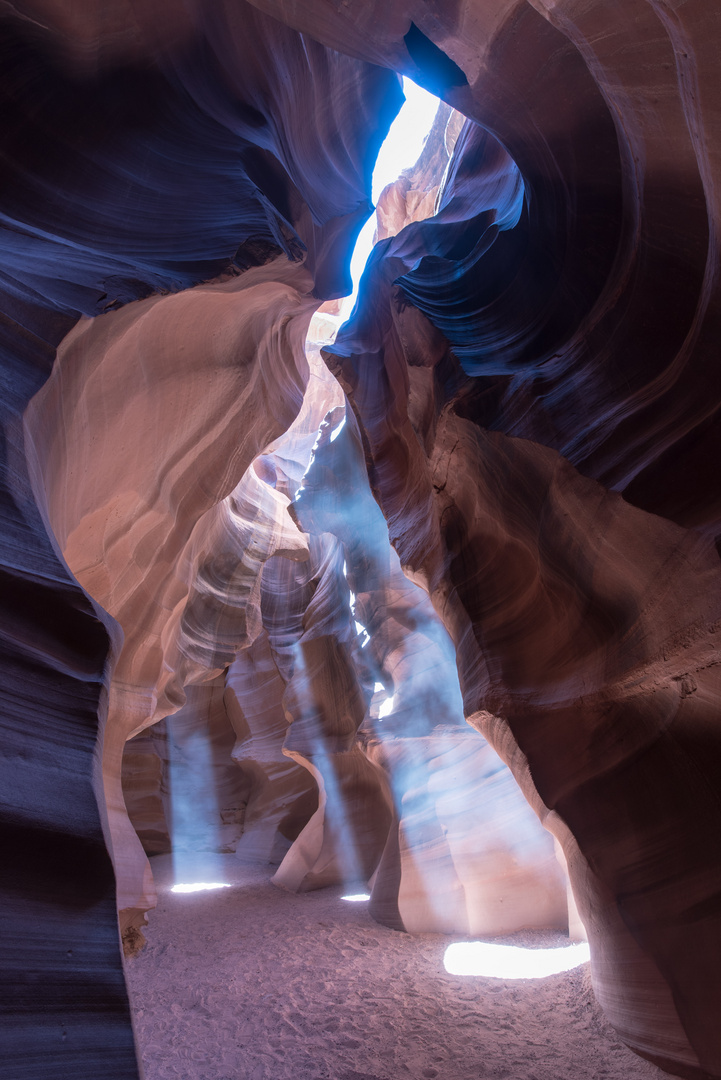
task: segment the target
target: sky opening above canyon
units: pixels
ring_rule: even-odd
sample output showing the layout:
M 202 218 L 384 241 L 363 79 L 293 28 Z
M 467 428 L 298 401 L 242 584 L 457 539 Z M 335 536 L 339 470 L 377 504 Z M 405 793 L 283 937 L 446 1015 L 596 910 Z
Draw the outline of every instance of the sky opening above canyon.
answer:
M 406 100 L 390 128 L 377 157 L 372 180 L 372 202 L 376 204 L 384 188 L 398 178 L 404 170 L 414 165 L 420 156 L 425 140 L 429 133 L 439 105 L 439 99 L 404 76 L 403 89 Z M 373 238 L 376 227 L 376 217 L 374 212 L 360 231 L 351 260 L 351 272 L 353 287 L 351 294 L 342 301 L 340 317 L 341 323 L 348 318 L 355 303 L 360 279 L 373 246 Z

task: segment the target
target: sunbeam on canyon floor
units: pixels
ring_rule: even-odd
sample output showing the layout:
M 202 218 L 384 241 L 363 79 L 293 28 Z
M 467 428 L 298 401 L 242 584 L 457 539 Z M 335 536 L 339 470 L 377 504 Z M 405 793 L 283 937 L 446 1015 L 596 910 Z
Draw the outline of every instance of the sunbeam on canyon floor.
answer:
M 443 935 L 400 933 L 373 922 L 365 903 L 341 903 L 342 887 L 295 895 L 270 885 L 271 868 L 245 866 L 232 856 L 213 856 L 216 875 L 232 887 L 180 896 L 170 891 L 173 881 L 170 855 L 151 859 L 159 893 L 159 907 L 151 913 L 145 950 L 125 963 L 136 1034 L 146 1080 L 501 1080 L 662 1080 L 667 1075 L 623 1046 L 593 999 L 588 965 L 537 981 L 521 982 L 479 977 L 472 980 L 444 971 L 443 957 L 450 940 Z M 502 944 L 558 949 L 569 941 L 558 932 L 529 932 L 498 940 Z
M 179 883 L 172 886 L 171 891 L 175 893 L 191 893 L 231 887 L 229 883 L 213 882 L 199 882 L 189 883 Z
M 484 977 L 503 979 L 541 979 L 575 968 L 589 961 L 590 956 L 588 944 L 583 943 L 557 948 L 542 948 L 530 949 L 517 946 L 476 941 L 452 943 L 444 952 L 444 967 L 447 972 L 454 975 Z

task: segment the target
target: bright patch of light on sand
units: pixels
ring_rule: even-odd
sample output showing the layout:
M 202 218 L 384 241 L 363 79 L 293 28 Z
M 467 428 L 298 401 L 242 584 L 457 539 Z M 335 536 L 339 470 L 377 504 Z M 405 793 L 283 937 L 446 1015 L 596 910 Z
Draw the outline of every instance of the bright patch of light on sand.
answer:
M 498 945 L 481 942 L 462 942 L 449 945 L 444 955 L 444 965 L 447 972 L 454 975 L 479 976 L 502 979 L 537 979 L 570 970 L 588 961 L 591 956 L 587 942 L 560 948 L 542 949 L 528 949 L 515 946 Z
M 358 894 L 352 894 L 346 895 L 341 897 L 342 900 L 352 902 L 358 902 L 367 901 L 370 899 L 370 895 L 365 893 L 360 893 Z
M 406 100 L 393 123 L 378 155 L 372 178 L 372 200 L 375 205 L 383 189 L 398 178 L 404 169 L 412 167 L 420 156 L 426 138 L 432 126 L 439 104 L 439 99 L 404 77 L 403 88 Z M 358 285 L 372 247 L 377 220 L 373 213 L 360 232 L 351 260 L 350 270 L 353 283 L 352 293 L 342 303 L 340 317 L 343 322 L 352 310 L 358 290 Z
M 394 695 L 392 695 L 384 701 L 379 708 L 378 719 L 380 720 L 387 716 L 392 712 L 394 703 Z
M 212 890 L 230 887 L 230 883 L 214 882 L 196 882 L 194 883 L 180 883 L 173 886 L 171 891 L 178 893 L 190 893 L 208 890 Z

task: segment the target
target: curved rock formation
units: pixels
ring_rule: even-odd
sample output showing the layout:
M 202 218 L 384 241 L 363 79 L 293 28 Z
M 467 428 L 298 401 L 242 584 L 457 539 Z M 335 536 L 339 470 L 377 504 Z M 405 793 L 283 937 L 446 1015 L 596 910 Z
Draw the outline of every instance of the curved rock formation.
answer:
M 367 678 L 357 658 L 358 636 L 353 624 L 348 586 L 344 570 L 344 551 L 337 538 L 325 532 L 311 538 L 311 557 L 307 575 L 295 590 L 275 589 L 274 622 L 282 612 L 283 629 L 277 652 L 286 686 L 282 704 L 289 725 L 282 751 L 310 771 L 319 786 L 319 807 L 273 877 L 276 884 L 297 891 L 338 883 L 354 884 L 368 879 L 376 868 L 386 841 L 391 814 L 380 777 L 364 756 L 355 738 L 364 717 L 370 695 Z M 281 598 L 290 599 L 290 619 Z M 277 638 L 272 629 L 269 634 L 272 647 Z
M 112 1066 L 115 1077 L 136 1077 L 102 828 L 109 811 L 123 908 L 147 907 L 151 888 L 121 801 L 120 760 L 126 736 L 182 704 L 187 682 L 214 677 L 259 630 L 256 558 L 236 623 L 223 603 L 206 624 L 210 597 L 234 578 L 227 547 L 230 495 L 254 460 L 263 552 L 305 550 L 283 517 L 300 464 L 270 465 L 262 455 L 294 420 L 308 376 L 303 341 L 314 308 L 346 291 L 349 246 L 367 211 L 372 159 L 400 98 L 396 71 L 413 76 L 467 117 L 431 221 L 413 221 L 377 246 L 352 320 L 325 355 L 355 414 L 369 479 L 404 571 L 426 588 L 455 648 L 465 713 L 513 772 L 532 807 L 562 844 L 591 943 L 595 987 L 607 1014 L 628 1044 L 678 1075 L 721 1077 L 719 940 L 718 769 L 719 488 L 715 460 L 721 428 L 715 370 L 719 314 L 719 127 L 716 103 L 721 15 L 715 4 L 666 0 L 506 0 L 492 3 L 242 0 L 187 4 L 179 14 L 158 3 L 92 0 L 80 13 L 52 0 L 25 0 L 3 12 L 2 301 L 2 570 L 4 747 L 10 767 L 2 819 L 11 842 L 4 882 L 11 942 L 9 1000 L 19 1020 L 7 1058 L 29 1076 L 92 1077 Z M 376 672 L 353 667 L 353 624 L 339 600 L 343 574 L 336 541 L 319 544 L 317 600 L 303 570 L 287 605 L 260 604 L 299 749 L 317 717 L 349 754 Z M 345 681 L 343 724 L 325 708 L 331 658 Z M 424 759 L 441 765 L 425 782 L 428 796 L 453 763 L 428 742 Z M 105 807 L 94 764 L 103 748 L 112 788 Z M 68 1032 L 56 1021 L 71 1000 L 89 1003 Z M 24 409 L 46 380 L 58 345 L 56 371 L 21 423 Z M 373 606 L 348 559 L 360 608 Z M 392 648 L 373 662 L 399 671 Z M 396 827 L 398 868 L 408 830 Z M 461 818 L 456 863 L 465 866 Z M 441 796 L 436 816 L 455 815 Z
M 255 456 L 287 427 L 300 406 L 307 373 L 303 344 L 307 322 L 320 300 L 346 291 L 348 246 L 368 211 L 371 163 L 400 95 L 396 75 L 332 52 L 240 4 L 198 16 L 159 47 L 157 15 L 106 7 L 77 20 L 61 6 L 20 5 L 3 14 L 3 202 L 2 353 L 4 396 L 3 624 L 9 635 L 1 685 L 8 719 L 3 751 L 24 764 L 5 788 L 7 936 L 14 944 L 6 987 L 15 1036 L 6 1049 L 6 1067 L 32 1075 L 85 1078 L 109 1067 L 118 1078 L 138 1075 L 121 969 L 106 811 L 112 819 L 121 909 L 147 909 L 153 890 L 136 835 L 127 822 L 119 783 L 124 737 L 157 715 L 182 702 L 182 683 L 163 667 L 163 624 L 191 584 L 180 559 L 200 516 L 231 491 Z M 121 643 L 118 627 L 78 586 L 59 553 L 67 541 L 75 570 L 125 621 L 124 670 L 112 689 L 113 719 L 105 725 L 109 677 Z M 48 376 L 55 348 L 66 337 L 54 381 L 22 427 L 21 413 Z M 102 753 L 112 788 L 106 807 L 95 764 Z M 261 303 L 239 304 L 233 294 L 261 284 Z M 342 146 L 334 135 L 346 114 L 355 116 Z M 205 417 L 199 425 L 189 418 L 197 405 Z M 280 367 L 261 360 L 277 350 Z M 231 427 L 244 414 L 249 429 Z M 105 311 L 102 320 L 72 324 Z M 276 369 L 281 392 L 270 389 Z M 177 375 L 175 399 L 166 395 Z
M 436 293 L 429 311 L 436 328 L 419 312 L 425 294 L 412 289 L 432 267 L 446 231 L 452 243 L 455 229 L 445 224 L 443 206 L 436 221 L 411 226 L 375 254 L 354 322 L 336 341 L 330 361 L 348 394 L 362 426 L 370 473 L 403 565 L 427 586 L 456 643 L 466 714 L 500 747 L 498 726 L 482 720 L 489 710 L 503 719 L 531 770 L 524 773 L 530 798 L 535 790 L 573 833 L 574 882 L 591 938 L 597 992 L 615 1026 L 632 1046 L 676 1068 L 716 1070 L 715 1034 L 700 1019 L 708 993 L 716 1000 L 718 975 L 704 944 L 715 931 L 711 909 L 719 882 L 706 854 L 718 811 L 711 788 L 716 758 L 700 752 L 695 733 L 698 717 L 712 715 L 716 683 L 719 562 L 712 544 L 703 536 L 638 509 L 586 478 L 548 447 L 487 429 L 496 401 L 493 389 L 479 382 L 481 359 L 473 360 L 476 380 L 470 381 L 451 352 L 445 333 L 463 333 L 464 319 L 444 311 Z M 494 207 L 507 196 L 497 186 L 499 152 L 471 133 L 459 147 L 473 157 L 485 143 Z M 699 768 L 705 777 L 693 800 L 697 824 L 667 801 L 668 788 L 683 789 Z M 620 957 L 633 960 L 634 981 L 619 988 Z M 416 264 L 426 250 L 430 258 L 394 285 L 400 266 Z M 443 203 L 453 209 L 452 176 Z M 648 1020 L 650 1001 L 664 1024 Z M 633 820 L 632 852 L 623 845 Z M 505 166 L 505 192 L 514 174 Z M 415 307 L 402 309 L 410 294 Z M 497 364 L 490 361 L 491 387 Z
M 231 757 L 246 779 L 249 788 L 241 835 L 236 850 L 241 858 L 274 865 L 279 865 L 290 846 L 317 810 L 318 794 L 315 782 L 308 772 L 283 754 L 283 745 L 288 727 L 283 705 L 285 686 L 272 655 L 267 634 L 263 631 L 250 648 L 241 652 L 226 673 L 225 704 L 236 738 Z
M 148 856 L 168 853 L 172 850 L 171 829 L 171 808 L 169 804 L 167 779 L 169 755 L 166 725 L 162 720 L 128 741 L 124 747 L 121 771 L 123 798 L 131 823 L 141 842 L 143 849 Z
M 215 509 L 262 449 L 289 426 L 300 407 L 307 373 L 303 342 L 313 304 L 282 278 L 310 285 L 307 272 L 285 261 L 182 295 L 140 301 L 95 321 L 80 323 L 64 342 L 51 377 L 26 414 L 26 429 L 37 458 L 37 471 L 48 497 L 48 515 L 66 560 L 80 582 L 122 626 L 125 641 L 113 674 L 103 766 L 123 922 L 128 926 L 155 900 L 149 870 L 125 812 L 120 781 L 122 753 L 127 738 L 184 703 L 183 685 L 217 675 L 233 658 L 235 650 L 261 630 L 252 624 L 252 596 L 244 595 L 242 552 L 252 543 L 250 527 L 238 528 L 245 511 L 254 522 L 260 512 L 246 491 Z M 300 534 L 282 526 L 283 497 L 256 479 L 254 492 L 267 500 L 260 545 L 248 555 L 251 592 L 260 562 L 279 548 L 302 557 L 306 550 Z M 167 382 L 171 371 L 178 411 L 191 414 L 181 428 L 161 424 Z M 238 425 L 247 414 L 255 418 L 239 439 Z M 201 485 L 195 480 L 199 469 L 216 480 Z M 81 487 L 71 484 L 72 475 L 84 476 Z M 98 417 L 99 426 L 88 425 L 87 417 Z M 270 356 L 276 348 L 285 364 Z
M 716 762 L 696 743 L 696 723 L 714 706 L 719 567 L 717 555 L 705 537 L 635 508 L 584 477 L 547 447 L 481 429 L 469 416 L 463 392 L 469 385 L 434 329 L 425 329 L 424 361 L 437 357 L 433 381 L 399 377 L 400 363 L 414 364 L 423 318 L 414 308 L 399 313 L 386 285 L 391 328 L 382 350 L 337 358 L 334 364 L 360 416 L 381 501 L 402 562 L 426 584 L 455 641 L 466 713 L 500 750 L 505 747 L 496 722 L 485 721 L 489 709 L 507 725 L 531 769 L 518 776 L 571 830 L 581 852 L 569 858 L 582 914 L 592 942 L 597 993 L 615 1025 L 636 1048 L 687 1067 L 697 1064 L 683 1032 L 696 1034 L 698 1004 L 688 1013 L 693 995 L 712 992 L 718 975 L 705 950 L 714 919 L 708 907 L 717 885 L 706 855 L 716 812 L 711 780 Z M 689 775 L 700 769 L 707 778 L 694 793 L 694 823 L 668 800 L 669 784 L 689 803 Z M 635 984 L 617 989 L 619 951 L 634 958 Z M 648 1021 L 650 1000 L 664 1019 L 663 1031 Z M 692 879 L 698 915 L 686 916 Z M 378 364 L 389 373 L 385 379 L 368 375 Z M 384 397 L 369 400 L 368 386 L 379 388 Z M 511 753 L 506 760 L 519 771 L 520 759 Z M 634 821 L 630 852 L 623 844 Z M 366 373 L 361 386 L 355 378 L 359 367 Z M 410 463 L 399 476 L 396 462 Z
M 385 773 L 383 792 L 394 812 L 391 830 L 373 880 L 370 910 L 377 919 L 400 929 L 430 932 L 503 934 L 527 927 L 568 926 L 564 878 L 554 856 L 552 838 L 542 829 L 509 772 L 491 748 L 465 725 L 452 644 L 425 593 L 404 576 L 396 553 L 389 545 L 387 526 L 370 492 L 356 420 L 352 413 L 322 425 L 314 456 L 294 503 L 294 514 L 308 532 L 333 533 L 343 546 L 344 574 L 352 590 L 354 615 L 361 639 L 361 652 L 355 655 L 360 678 L 373 679 L 375 692 L 361 730 L 358 747 Z

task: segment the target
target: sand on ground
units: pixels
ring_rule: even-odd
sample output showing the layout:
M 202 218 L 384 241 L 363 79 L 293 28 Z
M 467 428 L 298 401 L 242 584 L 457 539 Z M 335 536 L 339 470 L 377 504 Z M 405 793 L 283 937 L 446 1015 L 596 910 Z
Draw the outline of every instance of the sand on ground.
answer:
M 232 887 L 188 894 L 174 894 L 172 856 L 152 859 L 159 895 L 158 909 L 151 913 L 145 951 L 125 962 L 137 1041 L 146 1080 L 435 1080 L 661 1080 L 669 1075 L 632 1053 L 616 1036 L 593 998 L 588 963 L 572 971 L 538 980 L 505 980 L 447 975 L 443 966 L 444 951 L 452 939 L 438 934 L 407 935 L 376 924 L 369 916 L 366 904 L 343 901 L 340 887 L 295 896 L 270 884 L 272 868 L 244 865 L 231 856 L 211 856 L 182 875 L 191 879 L 230 882 Z M 527 932 L 498 940 L 530 947 L 564 946 L 569 941 L 556 932 Z

